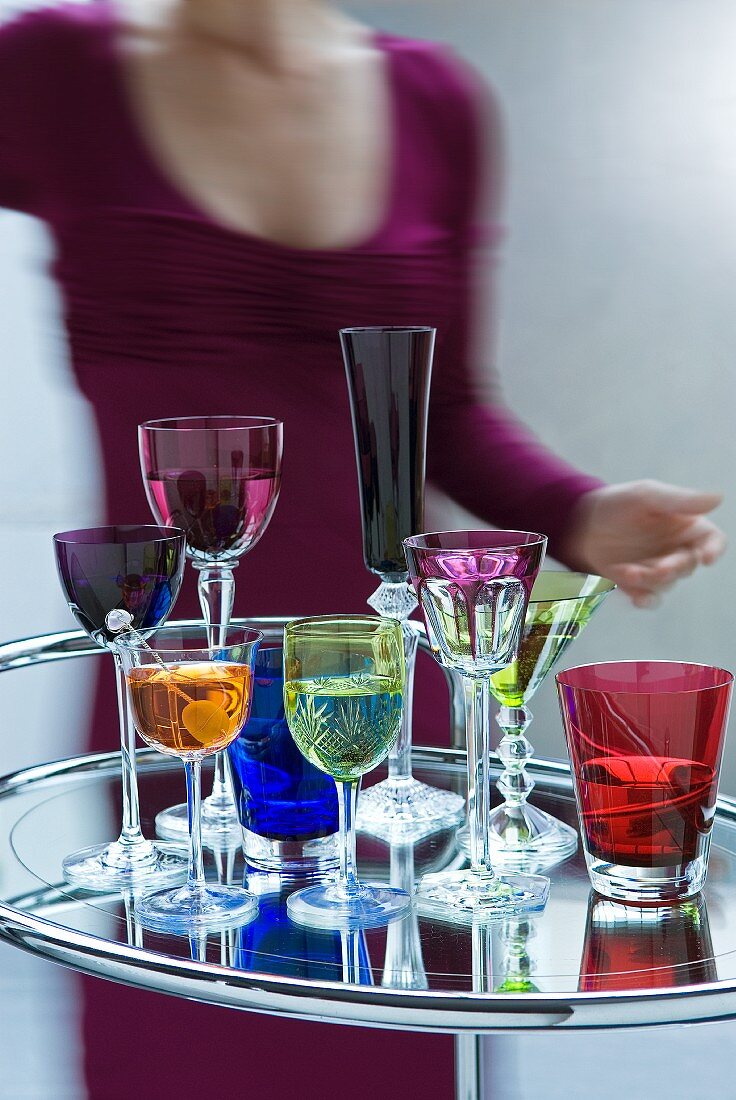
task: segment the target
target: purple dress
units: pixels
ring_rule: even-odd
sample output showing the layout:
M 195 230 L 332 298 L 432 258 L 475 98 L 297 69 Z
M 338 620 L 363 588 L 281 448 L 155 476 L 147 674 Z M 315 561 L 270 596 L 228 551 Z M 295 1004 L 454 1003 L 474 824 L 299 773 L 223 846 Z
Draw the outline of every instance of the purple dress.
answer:
M 60 287 L 76 380 L 95 411 L 102 442 L 109 521 L 150 522 L 137 459 L 136 426 L 145 419 L 174 415 L 263 414 L 284 420 L 285 455 L 282 493 L 269 530 L 237 572 L 236 614 L 267 615 L 362 611 L 376 581 L 364 570 L 351 422 L 337 332 L 343 326 L 433 324 L 438 329 L 430 415 L 427 474 L 436 485 L 494 526 L 545 531 L 555 553 L 580 495 L 598 485 L 546 451 L 500 404 L 483 403 L 472 360 L 470 313 L 477 245 L 493 243 L 497 227 L 479 229 L 475 219 L 481 148 L 476 80 L 443 47 L 380 34 L 375 41 L 386 57 L 392 104 L 393 155 L 390 194 L 378 226 L 365 241 L 344 250 L 297 250 L 218 225 L 166 176 L 138 127 L 117 48 L 113 7 L 108 1 L 32 12 L 0 30 L 0 205 L 41 217 L 49 226 L 57 247 L 52 271 Z M 194 1081 L 187 1043 L 198 1036 L 205 1066 L 224 1066 L 218 1052 L 239 1041 L 251 1051 L 243 1081 L 279 1097 L 292 1079 L 302 1099 L 329 1096 L 338 1062 L 366 1067 L 351 1080 L 352 1099 L 388 1095 L 380 1082 L 412 1082 L 408 1095 L 451 1096 L 452 1068 L 448 1038 L 332 1029 L 202 1008 L 85 979 L 88 1080 L 92 1096 L 167 1095 L 208 1087 L 225 1096 L 209 1072 Z M 420 743 L 447 739 L 447 710 L 436 675 L 426 669 L 419 678 L 415 710 Z M 100 691 L 92 747 L 112 749 L 114 701 Z M 121 1015 L 142 1024 L 134 1041 L 144 1047 L 135 1059 L 115 1050 Z M 282 1053 L 315 1050 L 314 1066 L 291 1071 Z M 176 613 L 198 613 L 191 570 Z M 160 1068 L 165 1092 L 153 1084 Z

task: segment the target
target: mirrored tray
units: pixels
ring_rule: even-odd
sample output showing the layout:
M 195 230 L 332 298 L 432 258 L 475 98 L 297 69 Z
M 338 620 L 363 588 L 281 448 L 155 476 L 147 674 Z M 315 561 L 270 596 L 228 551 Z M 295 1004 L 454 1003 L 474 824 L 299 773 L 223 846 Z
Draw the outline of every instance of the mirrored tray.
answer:
M 462 1033 L 557 1027 L 620 1027 L 723 1018 L 736 1014 L 736 846 L 736 802 L 720 799 L 708 884 L 702 898 L 671 910 L 637 910 L 608 903 L 591 892 L 581 853 L 551 871 L 552 888 L 546 912 L 530 921 L 508 920 L 471 929 L 411 914 L 385 928 L 353 933 L 311 931 L 289 922 L 284 899 L 299 883 L 245 868 L 239 847 L 208 857 L 207 877 L 246 882 L 261 900 L 259 917 L 241 929 L 188 939 L 145 931 L 135 920 L 135 898 L 87 894 L 64 884 L 60 864 L 67 852 L 112 836 L 119 813 L 119 755 L 112 753 L 78 758 L 23 770 L 0 781 L 0 937 L 19 947 L 83 971 L 141 987 L 232 1007 L 335 1022 Z M 362 875 L 408 887 L 424 872 L 464 864 L 452 828 L 411 845 L 389 846 L 375 838 L 359 835 L 358 854 Z M 151 836 L 155 813 L 183 796 L 181 767 L 150 750 L 139 751 L 143 830 Z M 78 634 L 69 633 L 0 646 L 0 672 L 65 657 L 100 655 Z M 538 760 L 532 765 L 537 803 L 574 825 L 576 814 L 566 765 Z M 415 749 L 417 776 L 458 792 L 465 788 L 465 762 L 462 750 Z

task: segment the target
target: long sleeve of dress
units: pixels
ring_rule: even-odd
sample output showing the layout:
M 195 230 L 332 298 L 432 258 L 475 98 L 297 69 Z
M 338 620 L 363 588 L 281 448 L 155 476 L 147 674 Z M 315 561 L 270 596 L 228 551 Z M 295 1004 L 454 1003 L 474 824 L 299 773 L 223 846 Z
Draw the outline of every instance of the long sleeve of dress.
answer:
M 97 4 L 47 7 L 30 11 L 0 26 L 0 206 L 39 217 L 51 223 L 69 207 L 69 197 L 83 186 L 94 146 L 85 149 L 85 142 L 93 143 L 97 136 L 94 125 L 88 130 L 84 115 L 95 117 L 95 89 L 81 72 L 79 44 L 83 27 L 94 24 Z
M 43 179 L 43 164 L 41 158 L 43 131 L 42 123 L 43 113 L 39 109 L 39 102 L 46 89 L 48 56 L 44 47 L 49 14 L 31 13 L 0 27 L 0 207 L 31 213 L 35 212 L 38 191 Z
M 564 542 L 573 510 L 582 494 L 603 484 L 598 479 L 585 475 L 548 450 L 504 405 L 495 371 L 479 369 L 491 349 L 480 347 L 476 332 L 493 327 L 479 323 L 479 314 L 492 308 L 492 300 L 480 301 L 488 282 L 482 271 L 499 236 L 495 216 L 499 201 L 502 154 L 498 119 L 489 96 L 474 78 L 454 63 L 449 93 L 444 97 L 445 138 L 457 168 L 455 277 L 453 283 L 453 320 L 438 334 L 431 397 L 427 472 L 432 481 L 457 502 L 496 527 L 537 530 L 548 535 L 550 552 L 564 558 Z M 479 212 L 490 207 L 490 215 Z

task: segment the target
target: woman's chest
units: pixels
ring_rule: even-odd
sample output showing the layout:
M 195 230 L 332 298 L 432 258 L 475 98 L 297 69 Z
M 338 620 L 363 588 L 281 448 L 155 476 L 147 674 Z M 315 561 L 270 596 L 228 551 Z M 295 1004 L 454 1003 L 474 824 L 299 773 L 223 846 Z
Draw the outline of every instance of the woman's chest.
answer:
M 394 85 L 390 56 L 373 47 L 326 52 L 322 64 L 310 70 L 273 74 L 251 63 L 203 65 L 201 57 L 175 54 L 132 55 L 122 59 L 120 72 L 128 118 L 138 152 L 151 170 L 187 206 L 218 225 L 281 245 L 306 249 L 347 248 L 372 236 L 382 225 L 392 204 L 395 160 Z
M 153 344 L 163 356 L 189 341 L 214 350 L 229 344 L 270 341 L 281 346 L 311 346 L 323 342 L 334 343 L 338 328 L 351 325 L 429 323 L 445 327 L 456 313 L 463 291 L 462 259 L 450 239 L 429 224 L 406 225 L 402 234 L 374 249 L 306 252 L 277 246 L 164 211 L 108 208 L 91 211 L 57 229 L 57 256 L 55 271 L 65 298 L 67 319 L 72 337 L 93 334 L 97 342 L 128 354 L 146 354 Z

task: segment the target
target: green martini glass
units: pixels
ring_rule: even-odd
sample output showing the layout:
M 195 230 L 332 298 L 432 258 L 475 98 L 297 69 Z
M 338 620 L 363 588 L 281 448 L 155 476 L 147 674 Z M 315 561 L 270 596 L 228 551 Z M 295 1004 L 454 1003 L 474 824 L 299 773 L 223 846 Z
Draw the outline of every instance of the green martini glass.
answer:
M 543 570 L 537 576 L 527 610 L 517 660 L 491 677 L 489 689 L 500 705 L 496 720 L 504 734 L 497 751 L 505 768 L 496 785 L 504 801 L 491 812 L 489 822 L 491 850 L 495 864 L 510 869 L 537 872 L 555 865 L 575 852 L 578 842 L 577 831 L 527 801 L 535 783 L 525 770 L 535 750 L 525 735 L 532 718 L 528 703 L 549 672 L 580 633 L 615 586 L 611 581 L 595 575 L 567 571 Z M 468 843 L 462 829 L 458 838 L 462 848 Z

